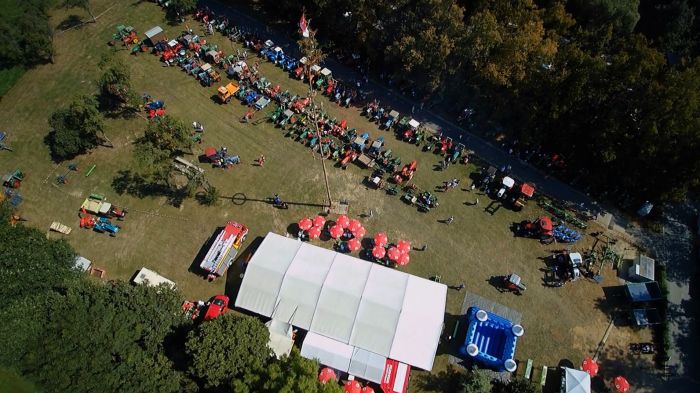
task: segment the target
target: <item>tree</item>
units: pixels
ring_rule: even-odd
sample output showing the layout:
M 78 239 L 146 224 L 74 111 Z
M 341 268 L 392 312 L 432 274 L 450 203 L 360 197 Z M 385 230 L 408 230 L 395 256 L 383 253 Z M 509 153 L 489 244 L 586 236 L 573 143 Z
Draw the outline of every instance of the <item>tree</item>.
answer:
M 293 348 L 289 356 L 285 356 L 278 360 L 274 358 L 261 374 L 259 381 L 261 383 L 253 391 L 263 393 L 290 393 L 297 392 L 320 393 L 340 393 L 342 390 L 338 384 L 332 383 L 320 383 L 318 379 L 319 366 L 318 362 L 301 357 L 298 348 Z
M 639 10 L 640 0 L 573 0 L 571 3 L 574 14 L 578 19 L 582 21 L 598 27 L 608 25 L 612 25 L 624 32 L 631 34 L 640 18 Z
M 173 10 L 180 15 L 185 15 L 193 12 L 196 8 L 197 4 L 197 0 L 170 0 L 169 8 Z
M 26 318 L 45 318 L 40 332 L 24 351 L 19 369 L 49 391 L 89 391 L 178 392 L 183 375 L 175 370 L 171 361 L 164 354 L 164 343 L 167 336 L 186 321 L 181 316 L 180 303 L 181 295 L 168 287 L 134 286 L 121 281 L 95 284 L 84 279 L 60 293 L 55 293 L 49 298 L 45 308 L 27 310 Z
M 0 68 L 10 68 L 18 65 L 28 67 L 51 60 L 53 55 L 52 38 L 52 29 L 48 19 L 48 0 L 29 0 L 25 1 L 8 2 L 0 15 L 0 34 L 3 38 L 0 42 Z
M 100 98 L 107 108 L 112 109 L 118 109 L 124 106 L 135 108 L 140 103 L 138 95 L 134 93 L 131 84 L 131 74 L 128 66 L 120 59 L 114 58 L 104 60 L 100 66 L 105 70 L 97 82 L 100 92 Z
M 93 24 L 94 23 L 96 22 L 96 18 L 91 9 L 89 0 L 64 0 L 64 6 L 68 8 L 80 8 L 84 10 L 89 14 L 92 19 Z
M 462 385 L 463 393 L 490 393 L 492 388 L 491 383 L 491 377 L 483 370 L 478 369 L 474 369 L 469 371 L 465 377 Z
M 0 297 L 5 302 L 23 298 L 29 295 L 40 295 L 59 287 L 76 278 L 77 274 L 72 268 L 75 254 L 71 247 L 63 240 L 47 240 L 45 234 L 34 228 L 26 227 L 22 225 L 10 226 L 9 221 L 9 210 L 6 204 L 0 204 L 0 239 L 4 239 L 0 244 Z
M 150 121 L 145 131 L 144 141 L 150 144 L 157 149 L 165 152 L 172 156 L 182 153 L 183 151 L 191 149 L 192 141 L 189 128 L 180 120 L 169 115 L 162 117 L 157 117 Z
M 79 96 L 66 108 L 57 110 L 49 117 L 49 124 L 52 130 L 46 138 L 53 157 L 58 160 L 68 159 L 85 152 L 96 146 L 99 142 L 98 134 L 103 133 L 104 129 L 104 122 L 102 114 L 98 111 L 96 99 L 89 96 Z
M 201 381 L 205 388 L 210 388 L 230 384 L 232 380 L 242 375 L 246 372 L 259 372 L 272 355 L 267 345 L 269 338 L 269 331 L 262 323 L 251 317 L 225 314 L 210 322 L 198 325 L 188 336 L 185 346 L 187 354 L 190 360 L 188 370 L 193 379 Z
M 494 384 L 493 393 L 537 393 L 538 391 L 535 384 L 534 384 L 528 380 L 521 378 L 513 378 L 506 382 L 498 382 Z
M 202 196 L 201 200 L 202 204 L 209 206 L 215 205 L 218 201 L 220 197 L 220 191 L 215 187 L 210 185 L 205 187 L 205 190 Z

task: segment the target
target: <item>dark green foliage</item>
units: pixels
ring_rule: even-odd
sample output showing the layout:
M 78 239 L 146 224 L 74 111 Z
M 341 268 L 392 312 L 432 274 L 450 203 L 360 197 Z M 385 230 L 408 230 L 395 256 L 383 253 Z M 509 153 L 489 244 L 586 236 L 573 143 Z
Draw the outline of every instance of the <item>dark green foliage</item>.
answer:
M 259 380 L 259 384 L 249 391 L 254 392 L 264 393 L 293 392 L 326 393 L 340 393 L 342 390 L 338 384 L 332 383 L 321 384 L 318 380 L 319 364 L 315 361 L 301 357 L 298 349 L 293 348 L 291 354 L 269 364 L 261 374 Z
M 463 376 L 464 380 L 462 384 L 462 393 L 489 393 L 492 391 L 491 378 L 485 371 L 477 369 L 469 371 L 466 376 Z
M 5 302 L 21 299 L 29 295 L 40 294 L 61 286 L 67 281 L 76 278 L 76 273 L 72 270 L 74 253 L 70 246 L 64 240 L 54 241 L 46 240 L 45 234 L 38 230 L 20 225 L 13 227 L 9 226 L 8 213 L 4 204 L 2 206 L 3 212 L 0 216 L 0 267 L 0 297 Z
M 499 382 L 495 383 L 493 388 L 492 393 L 535 393 L 539 392 L 538 385 L 532 382 L 522 378 L 511 378 L 508 382 L 504 383 Z
M 96 146 L 100 140 L 98 134 L 102 134 L 104 127 L 104 118 L 97 108 L 97 101 L 91 96 L 79 96 L 68 107 L 54 112 L 49 119 L 49 124 L 52 130 L 48 135 L 46 141 L 54 158 L 60 161 L 85 152 Z
M 100 92 L 100 100 L 108 110 L 112 110 L 119 109 L 125 106 L 135 108 L 140 102 L 140 98 L 133 91 L 131 84 L 131 74 L 127 65 L 119 58 L 106 59 L 102 66 L 104 71 L 97 82 Z
M 172 362 L 163 354 L 163 342 L 175 327 L 184 322 L 179 310 L 180 294 L 165 287 L 133 286 L 123 282 L 117 282 L 104 285 L 85 281 L 66 290 L 66 294 L 56 295 L 47 302 L 46 309 L 39 312 L 46 317 L 41 333 L 27 349 L 21 363 L 22 370 L 32 379 L 51 391 L 89 391 L 176 392 L 182 375 L 173 370 Z
M 209 206 L 215 205 L 220 197 L 220 192 L 216 187 L 212 186 L 207 186 L 205 190 L 200 199 L 202 204 Z
M 188 336 L 186 344 L 186 352 L 190 359 L 188 370 L 191 377 L 202 382 L 202 385 L 208 388 L 231 384 L 232 380 L 242 376 L 245 372 L 252 373 L 259 373 L 270 358 L 271 354 L 267 345 L 269 338 L 269 331 L 258 320 L 248 317 L 231 314 L 225 314 L 212 321 L 197 326 Z
M 182 15 L 193 12 L 196 8 L 197 4 L 197 0 L 171 0 L 169 3 L 169 8 Z
M 593 25 L 595 27 L 599 27 L 611 25 L 619 29 L 623 32 L 632 32 L 640 18 L 639 10 L 640 0 L 574 0 L 570 2 L 573 13 L 581 22 Z
M 28 67 L 51 60 L 53 54 L 52 41 L 52 30 L 49 24 L 48 15 L 48 8 L 49 0 L 28 0 L 26 1 L 12 1 L 4 2 L 2 12 L 0 12 L 0 52 L 0 68 L 10 68 L 14 66 L 21 65 Z
M 89 0 L 63 0 L 63 5 L 68 8 L 80 8 L 84 10 L 89 14 L 92 19 L 92 23 L 93 22 L 97 21 L 91 9 Z

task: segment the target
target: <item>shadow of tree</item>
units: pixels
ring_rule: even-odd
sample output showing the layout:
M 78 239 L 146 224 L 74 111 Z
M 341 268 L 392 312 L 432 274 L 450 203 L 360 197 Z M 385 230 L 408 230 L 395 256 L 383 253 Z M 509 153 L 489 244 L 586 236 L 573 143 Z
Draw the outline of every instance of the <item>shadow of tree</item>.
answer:
M 140 198 L 151 196 L 165 196 L 170 204 L 176 207 L 180 206 L 185 199 L 189 197 L 188 191 L 184 188 L 174 190 L 166 185 L 150 181 L 143 176 L 130 170 L 120 170 L 113 179 L 111 185 L 115 192 L 121 195 L 128 194 Z
M 82 18 L 78 15 L 72 14 L 70 15 L 69 15 L 62 21 L 57 25 L 57 29 L 60 30 L 64 30 L 76 27 L 78 28 L 82 27 L 83 23 Z

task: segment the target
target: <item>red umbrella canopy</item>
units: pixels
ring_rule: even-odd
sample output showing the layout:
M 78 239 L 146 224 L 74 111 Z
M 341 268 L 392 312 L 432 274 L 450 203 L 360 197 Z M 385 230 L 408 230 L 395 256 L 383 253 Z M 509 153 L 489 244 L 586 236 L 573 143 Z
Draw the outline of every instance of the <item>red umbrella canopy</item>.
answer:
M 597 363 L 590 357 L 586 357 L 583 362 L 581 368 L 592 377 L 593 377 L 598 374 L 599 368 L 599 367 Z
M 341 215 L 337 217 L 336 224 L 341 226 L 343 228 L 347 228 L 349 224 L 350 220 L 346 215 Z
M 314 226 L 308 230 L 308 235 L 310 239 L 316 239 L 320 237 L 321 231 L 322 233 L 321 227 L 317 226 Z
M 386 253 L 386 249 L 382 246 L 375 246 L 372 251 L 372 254 L 374 258 L 379 259 L 384 258 L 384 257 Z
M 362 225 L 357 219 L 351 219 L 348 224 L 347 227 L 349 230 L 354 232 L 355 231 L 359 228 L 363 226 Z
M 361 393 L 375 393 L 374 389 L 368 386 L 364 386 L 366 387 L 362 388 Z
M 321 227 L 324 225 L 325 225 L 326 220 L 325 219 L 323 216 L 317 215 L 313 220 L 313 225 L 316 226 Z
M 390 247 L 387 253 L 389 258 L 389 259 L 395 262 L 397 262 L 401 256 L 402 254 L 399 249 L 395 247 Z
M 336 239 L 340 238 L 343 234 L 344 233 L 344 229 L 340 224 L 336 224 L 330 228 L 330 236 L 335 239 Z
M 360 238 L 364 237 L 364 236 L 366 233 L 366 231 L 364 227 L 360 226 L 360 227 L 353 231 L 352 232 L 354 237 L 359 239 Z
M 360 383 L 356 380 L 351 380 L 353 381 L 347 381 L 344 386 L 344 392 L 347 393 L 362 393 L 362 387 Z
M 402 254 L 406 254 L 407 253 L 411 250 L 411 246 L 410 242 L 403 240 L 399 240 L 397 244 L 397 248 L 401 251 Z
M 617 391 L 621 393 L 625 393 L 630 389 L 630 385 L 628 381 L 622 376 L 617 376 L 614 380 L 614 384 Z
M 325 383 L 336 378 L 336 375 L 333 369 L 326 367 L 327 368 L 323 368 L 319 374 L 319 378 L 318 376 L 320 382 Z
M 298 223 L 298 225 L 300 229 L 305 231 L 310 229 L 313 225 L 313 224 L 312 220 L 307 217 L 303 217 Z
M 360 249 L 361 247 L 361 243 L 359 239 L 357 238 L 353 238 L 349 240 L 348 239 L 347 245 L 349 250 L 352 251 L 356 251 Z
M 405 266 L 409 264 L 410 260 L 409 254 L 407 253 L 403 253 L 403 255 L 402 253 L 397 261 L 396 261 L 399 266 Z
M 374 244 L 380 246 L 385 246 L 388 242 L 388 238 L 385 232 L 380 232 L 374 235 Z

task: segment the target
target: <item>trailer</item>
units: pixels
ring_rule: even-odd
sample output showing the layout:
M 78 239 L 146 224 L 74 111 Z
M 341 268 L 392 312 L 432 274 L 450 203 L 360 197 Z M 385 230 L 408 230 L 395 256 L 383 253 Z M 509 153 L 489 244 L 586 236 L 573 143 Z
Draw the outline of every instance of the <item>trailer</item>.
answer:
M 208 280 L 212 281 L 218 277 L 223 276 L 234 261 L 239 250 L 248 233 L 248 228 L 244 225 L 233 221 L 229 221 L 222 231 L 217 235 L 199 266 L 207 275 Z
M 108 217 L 114 217 L 122 221 L 125 217 L 127 212 L 126 208 L 119 208 L 106 201 L 106 196 L 99 194 L 90 194 L 88 198 L 85 199 L 80 208 L 80 210 L 96 215 Z
M 173 289 L 175 289 L 176 286 L 174 282 L 147 268 L 144 267 L 138 271 L 132 280 L 133 283 L 139 285 L 143 284 L 149 286 L 158 286 L 163 284 Z

